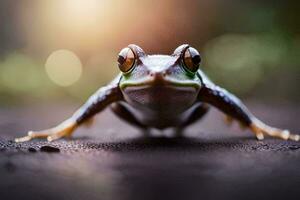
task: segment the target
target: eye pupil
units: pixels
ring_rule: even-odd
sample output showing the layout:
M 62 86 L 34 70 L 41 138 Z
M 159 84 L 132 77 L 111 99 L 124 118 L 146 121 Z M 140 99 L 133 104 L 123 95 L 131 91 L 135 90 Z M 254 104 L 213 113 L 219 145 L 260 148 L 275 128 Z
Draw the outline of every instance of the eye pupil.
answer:
M 127 48 L 122 49 L 120 53 L 119 52 L 118 61 L 118 65 L 120 70 L 124 73 L 128 72 L 134 66 L 135 60 L 135 55 L 131 49 L 127 47 Z
M 124 56 L 119 55 L 118 58 L 118 62 L 121 66 L 125 61 L 127 59 L 123 57 Z
M 201 60 L 201 59 L 200 55 L 194 55 L 196 56 L 192 57 L 192 60 L 194 64 L 200 64 Z
M 201 61 L 201 58 L 199 52 L 195 49 L 191 47 L 190 47 L 185 50 L 183 59 L 185 67 L 188 71 L 194 73 L 199 69 L 199 65 Z

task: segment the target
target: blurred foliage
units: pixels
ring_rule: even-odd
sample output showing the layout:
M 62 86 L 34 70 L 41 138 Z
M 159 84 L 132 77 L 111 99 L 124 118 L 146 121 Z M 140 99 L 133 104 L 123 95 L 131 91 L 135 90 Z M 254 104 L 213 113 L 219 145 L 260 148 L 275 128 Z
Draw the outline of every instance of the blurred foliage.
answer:
M 116 61 L 116 56 L 119 50 L 130 43 L 135 43 L 139 45 L 149 54 L 156 53 L 170 54 L 177 46 L 183 43 L 188 43 L 200 50 L 203 57 L 202 69 L 209 75 L 214 82 L 239 95 L 251 97 L 293 100 L 299 102 L 300 64 L 299 3 L 295 1 L 250 1 L 230 0 L 194 1 L 190 0 L 184 1 L 177 0 L 155 1 L 146 0 L 142 1 L 134 0 L 123 1 L 93 0 L 47 0 L 43 1 L 33 0 L 25 0 L 21 2 L 14 0 L 3 0 L 0 4 L 0 103 L 14 102 L 18 103 L 38 101 L 48 101 L 66 99 L 85 99 L 99 87 L 110 81 L 118 72 Z M 46 60 L 53 52 L 61 49 L 66 49 L 75 53 L 82 63 L 82 71 L 81 78 L 71 86 L 63 87 L 52 82 L 45 69 Z M 61 75 L 72 76 L 72 68 L 68 73 L 62 64 Z
M 238 93 L 244 94 L 258 87 L 271 74 L 285 67 L 284 69 L 293 72 L 292 67 L 300 71 L 299 64 L 300 66 L 300 58 L 295 56 L 295 52 L 297 52 L 297 47 L 287 39 L 281 35 L 276 33 L 264 33 L 262 34 L 250 34 L 246 35 L 242 34 L 228 34 L 220 36 L 207 44 L 204 49 L 205 65 L 209 74 L 217 81 L 225 85 L 232 90 Z M 278 78 L 280 79 L 280 73 Z

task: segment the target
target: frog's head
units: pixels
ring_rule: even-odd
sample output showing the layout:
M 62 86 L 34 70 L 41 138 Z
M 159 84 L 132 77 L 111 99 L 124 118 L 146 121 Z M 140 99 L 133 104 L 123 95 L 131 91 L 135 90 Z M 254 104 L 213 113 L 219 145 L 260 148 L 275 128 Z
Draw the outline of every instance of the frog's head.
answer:
M 175 49 L 172 55 L 147 55 L 140 47 L 132 44 L 120 51 L 118 59 L 119 67 L 122 73 L 122 77 L 120 81 L 120 87 L 126 99 L 140 103 L 149 104 L 159 101 L 162 105 L 165 100 L 167 104 L 170 98 L 184 101 L 183 104 L 188 99 L 192 101 L 195 100 L 201 86 L 201 82 L 197 73 L 201 59 L 197 50 L 186 44 L 182 45 Z

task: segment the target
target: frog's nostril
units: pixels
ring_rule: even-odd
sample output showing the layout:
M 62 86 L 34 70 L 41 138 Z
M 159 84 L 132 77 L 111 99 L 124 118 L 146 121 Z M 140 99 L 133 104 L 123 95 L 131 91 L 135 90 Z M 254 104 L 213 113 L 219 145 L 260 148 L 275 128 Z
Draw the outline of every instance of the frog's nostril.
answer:
M 165 81 L 166 73 L 164 72 L 150 72 L 149 74 L 151 78 L 155 84 L 163 84 Z
M 157 72 L 150 72 L 150 76 L 153 77 L 159 76 L 157 75 L 160 73 Z
M 154 77 L 164 77 L 168 74 L 165 72 L 148 72 L 149 76 Z

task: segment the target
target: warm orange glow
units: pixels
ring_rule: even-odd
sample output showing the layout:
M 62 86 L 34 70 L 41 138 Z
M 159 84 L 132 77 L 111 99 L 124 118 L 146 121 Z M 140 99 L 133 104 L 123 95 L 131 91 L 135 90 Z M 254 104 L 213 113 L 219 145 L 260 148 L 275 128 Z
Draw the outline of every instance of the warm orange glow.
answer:
M 124 1 L 98 0 L 45 0 L 37 1 L 32 7 L 24 3 L 18 4 L 19 8 L 18 12 L 20 23 L 23 28 L 28 51 L 42 53 L 48 55 L 49 51 L 62 48 L 70 49 L 80 53 L 80 55 L 87 56 L 99 52 L 103 52 L 109 50 L 116 53 L 123 47 L 131 43 L 135 43 L 151 51 L 159 47 L 161 53 L 169 53 L 170 49 L 174 48 L 181 43 L 188 42 L 185 37 L 190 36 L 191 32 L 198 30 L 193 26 L 187 25 L 187 22 L 191 23 L 197 20 L 195 16 L 189 13 L 199 14 L 204 23 L 197 21 L 201 30 L 211 30 L 209 26 L 210 22 L 203 19 L 213 19 L 213 12 L 201 12 L 210 8 L 211 3 L 206 3 L 204 7 L 197 8 L 197 12 L 193 12 L 186 10 L 182 10 L 180 5 L 174 4 L 172 0 L 160 1 L 152 1 L 148 0 L 144 2 L 133 0 Z M 200 39 L 208 33 L 204 31 L 199 31 L 196 37 Z
M 60 6 L 59 5 L 60 11 L 60 18 L 61 22 L 65 24 L 68 27 L 74 30 L 75 31 L 80 31 L 81 28 L 90 28 L 94 26 L 94 28 L 99 26 L 97 22 L 101 16 L 102 10 L 101 8 L 102 4 L 106 1 L 98 0 L 63 0 Z
M 98 0 L 62 0 L 62 7 L 64 7 L 66 16 L 67 15 L 69 14 L 73 17 L 75 17 L 80 20 L 87 20 L 91 17 L 93 17 L 97 15 L 98 12 L 99 14 L 99 7 L 101 3 L 104 3 L 104 1 Z

